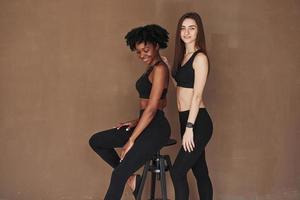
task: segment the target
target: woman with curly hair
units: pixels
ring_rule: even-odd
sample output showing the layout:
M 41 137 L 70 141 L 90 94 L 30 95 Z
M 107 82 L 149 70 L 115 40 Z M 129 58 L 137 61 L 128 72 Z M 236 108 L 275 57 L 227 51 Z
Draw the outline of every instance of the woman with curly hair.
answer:
M 174 62 L 172 70 L 173 77 L 177 83 L 176 87 L 177 95 L 177 105 L 179 113 L 180 129 L 182 140 L 182 147 L 179 152 L 174 163 L 171 173 L 175 191 L 175 200 L 189 200 L 189 189 L 187 179 L 187 173 L 191 168 L 197 182 L 199 195 L 201 200 L 213 200 L 213 190 L 205 157 L 205 148 L 209 141 L 212 135 L 213 127 L 212 121 L 206 108 L 203 98 L 203 93 L 209 70 L 209 64 L 207 54 L 203 27 L 201 17 L 196 13 L 185 13 L 179 20 L 176 33 Z
M 168 140 L 170 135 L 170 127 L 168 122 L 164 115 L 163 109 L 166 105 L 166 97 L 169 79 L 169 72 L 168 68 L 160 56 L 159 50 L 167 47 L 168 37 L 168 31 L 157 25 L 146 25 L 146 26 L 135 28 L 128 32 L 125 38 L 127 43 L 131 50 L 136 52 L 138 58 L 142 60 L 147 66 L 145 73 L 136 81 L 136 88 L 139 94 L 139 99 L 140 114 L 138 119 L 121 123 L 115 128 L 96 133 L 89 140 L 90 145 L 97 154 L 113 168 L 112 174 L 109 187 L 104 199 L 107 200 L 116 200 L 121 199 L 126 182 L 127 182 L 133 191 L 133 193 L 136 198 L 141 180 L 141 175 L 133 175 L 137 170 L 159 150 L 164 146 Z M 120 158 L 114 148 L 123 147 Z

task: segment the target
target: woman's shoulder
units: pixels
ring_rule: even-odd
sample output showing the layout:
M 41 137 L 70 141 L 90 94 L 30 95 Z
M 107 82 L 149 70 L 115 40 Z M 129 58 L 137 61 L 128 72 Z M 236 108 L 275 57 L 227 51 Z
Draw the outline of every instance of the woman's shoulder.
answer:
M 168 65 L 163 61 L 160 62 L 153 67 L 153 70 L 163 71 L 168 70 Z
M 169 73 L 169 69 L 166 63 L 162 62 L 160 62 L 153 67 L 153 74 L 167 74 Z
M 203 52 L 197 52 L 194 59 L 193 63 L 193 67 L 200 65 L 206 64 L 208 63 L 208 59 L 206 54 Z
M 194 59 L 199 59 L 197 60 L 201 59 L 199 60 L 204 59 L 205 60 L 206 59 L 207 61 L 207 56 L 204 52 L 200 51 L 197 51 L 195 54 Z

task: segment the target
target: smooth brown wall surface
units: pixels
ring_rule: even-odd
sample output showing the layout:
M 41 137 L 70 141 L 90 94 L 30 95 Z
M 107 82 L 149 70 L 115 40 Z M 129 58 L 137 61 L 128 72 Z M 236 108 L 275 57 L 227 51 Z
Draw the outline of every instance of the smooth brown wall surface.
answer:
M 0 0 L 0 7 L 0 170 L 0 200 L 91 200 L 102 199 L 108 186 L 111 170 L 88 146 L 88 140 L 92 133 L 109 128 L 121 121 L 136 118 L 138 111 L 138 100 L 134 86 L 136 78 L 146 68 L 125 45 L 124 36 L 131 28 L 145 24 L 158 23 L 170 31 L 170 41 L 169 48 L 161 52 L 172 61 L 174 49 L 174 37 L 177 21 L 182 14 L 188 11 L 196 11 L 201 14 L 204 22 L 208 49 L 211 61 L 211 72 L 204 95 L 205 101 L 214 123 L 214 135 L 206 150 L 208 163 L 213 184 L 215 200 L 300 200 L 300 162 L 297 156 L 300 152 L 299 147 L 299 85 L 300 49 L 299 36 L 300 2 L 295 0 L 255 0 L 251 1 L 239 0 L 219 1 L 215 0 L 195 1 L 190 0 L 120 1 L 73 0 L 68 1 Z M 170 85 L 167 114 L 172 126 L 173 137 L 179 138 L 174 86 Z M 189 173 L 190 192 L 191 200 L 198 200 L 196 184 L 191 173 Z M 179 145 L 166 149 L 162 152 L 171 155 L 173 162 Z M 168 176 L 168 191 L 170 199 L 174 199 L 174 192 Z M 124 200 L 132 199 L 130 192 L 127 188 L 124 193 Z M 148 185 L 145 194 L 149 192 Z

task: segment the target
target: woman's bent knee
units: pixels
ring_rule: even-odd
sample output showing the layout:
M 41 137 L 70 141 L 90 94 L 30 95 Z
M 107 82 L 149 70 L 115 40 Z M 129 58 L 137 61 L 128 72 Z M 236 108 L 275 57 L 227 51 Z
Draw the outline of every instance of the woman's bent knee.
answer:
M 90 137 L 89 142 L 90 147 L 94 149 L 97 145 L 97 142 L 96 135 L 98 133 L 94 134 Z

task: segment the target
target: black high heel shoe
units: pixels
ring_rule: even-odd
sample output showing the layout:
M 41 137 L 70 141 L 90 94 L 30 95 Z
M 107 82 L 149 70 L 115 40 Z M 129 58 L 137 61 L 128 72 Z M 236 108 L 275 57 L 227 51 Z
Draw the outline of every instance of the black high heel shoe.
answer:
M 136 179 L 135 188 L 133 192 L 133 194 L 136 200 L 137 199 L 138 194 L 142 179 L 140 175 L 136 175 Z

